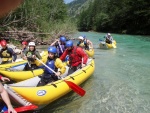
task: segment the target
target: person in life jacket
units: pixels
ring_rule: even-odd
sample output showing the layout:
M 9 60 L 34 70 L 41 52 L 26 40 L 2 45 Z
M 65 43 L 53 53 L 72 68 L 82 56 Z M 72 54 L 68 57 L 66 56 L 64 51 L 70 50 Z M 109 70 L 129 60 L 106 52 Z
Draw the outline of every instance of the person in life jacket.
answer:
M 57 51 L 56 47 L 52 46 L 51 45 L 48 49 L 48 56 L 47 60 L 46 65 L 56 72 L 56 73 L 55 75 L 52 71 L 45 67 L 44 72 L 44 73 L 41 78 L 41 80 L 38 84 L 38 86 L 42 86 L 50 82 L 58 80 L 58 76 L 59 76 L 65 72 L 66 70 L 65 66 L 62 62 L 57 56 Z M 58 72 L 58 68 L 60 69 Z
M 105 35 L 105 42 L 109 44 L 112 44 L 113 40 L 113 38 L 110 33 L 107 33 L 106 37 Z
M 0 52 L 0 57 L 2 60 L 1 64 L 5 64 L 15 62 L 15 61 L 17 58 L 17 56 L 15 52 L 14 52 L 12 48 L 7 47 L 7 42 L 4 40 L 2 40 L 1 43 L 2 48 Z
M 66 37 L 62 36 L 60 36 L 60 38 L 55 40 L 51 45 L 52 46 L 56 46 L 57 50 L 58 57 L 60 57 L 63 53 L 65 51 L 65 47 Z
M 72 73 L 77 70 L 77 69 L 82 68 L 86 65 L 88 58 L 88 56 L 87 55 L 81 47 L 73 46 L 73 42 L 74 41 L 70 40 L 66 42 L 66 48 L 67 48 L 64 52 L 60 58 L 62 61 L 66 58 L 67 55 L 69 55 L 69 63 L 70 67 L 69 70 L 68 75 Z
M 93 49 L 93 44 L 90 40 L 86 39 L 86 36 L 80 36 L 78 37 L 79 41 L 77 44 L 77 46 L 79 46 L 85 49 L 86 50 Z
M 21 43 L 22 45 L 21 57 L 24 57 L 25 51 L 29 50 L 28 49 L 27 45 L 28 47 L 28 42 L 24 41 Z
M 36 56 L 38 59 L 42 59 L 41 55 L 40 54 L 36 49 L 35 44 L 34 42 L 29 42 L 28 47 L 29 45 L 29 49 L 26 51 L 25 51 L 23 59 L 26 60 L 28 60 L 29 64 L 30 62 L 31 68 L 28 63 L 26 65 L 24 69 L 25 70 L 27 71 L 28 70 L 39 68 L 38 67 L 36 63 L 37 63 L 36 60 Z

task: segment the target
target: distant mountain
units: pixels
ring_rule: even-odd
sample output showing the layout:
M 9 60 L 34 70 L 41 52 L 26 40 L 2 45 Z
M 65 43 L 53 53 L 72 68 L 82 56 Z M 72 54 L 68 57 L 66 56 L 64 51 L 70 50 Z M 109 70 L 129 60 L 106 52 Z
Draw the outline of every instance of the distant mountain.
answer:
M 66 5 L 68 5 L 68 12 L 70 16 L 75 17 L 79 14 L 84 10 L 88 8 L 88 7 L 91 3 L 92 2 L 95 0 L 75 0 L 70 3 Z

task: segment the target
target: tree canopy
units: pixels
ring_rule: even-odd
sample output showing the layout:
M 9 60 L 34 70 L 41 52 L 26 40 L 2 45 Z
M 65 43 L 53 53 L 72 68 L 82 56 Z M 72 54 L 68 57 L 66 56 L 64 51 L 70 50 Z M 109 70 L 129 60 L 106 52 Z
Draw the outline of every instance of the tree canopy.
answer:
M 84 10 L 80 15 L 78 19 L 78 29 L 81 31 L 87 31 L 91 30 L 105 32 L 127 33 L 130 34 L 144 34 L 142 35 L 150 34 L 148 30 L 150 29 L 150 2 L 147 0 L 104 0 L 94 0 L 94 2 L 89 5 L 88 9 Z
M 5 30 L 9 27 L 13 27 L 18 29 L 22 29 L 24 28 L 30 31 L 39 32 L 54 32 L 52 31 L 58 32 L 62 31 L 64 32 L 68 31 L 68 32 L 75 29 L 73 22 L 70 21 L 67 12 L 67 7 L 63 0 L 24 0 L 24 3 L 20 6 L 14 11 L 10 12 L 8 15 L 1 19 L 0 20 L 0 28 L 1 30 Z M 72 25 L 72 29 L 71 27 Z

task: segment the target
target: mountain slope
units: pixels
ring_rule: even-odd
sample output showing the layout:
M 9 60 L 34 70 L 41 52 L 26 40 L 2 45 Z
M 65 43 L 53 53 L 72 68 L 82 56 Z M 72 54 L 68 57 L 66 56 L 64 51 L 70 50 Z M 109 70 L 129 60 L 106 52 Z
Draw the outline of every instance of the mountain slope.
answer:
M 91 3 L 92 2 L 95 0 L 74 0 L 74 1 L 68 4 L 68 12 L 70 16 L 75 17 L 79 14 L 84 10 L 86 10 Z

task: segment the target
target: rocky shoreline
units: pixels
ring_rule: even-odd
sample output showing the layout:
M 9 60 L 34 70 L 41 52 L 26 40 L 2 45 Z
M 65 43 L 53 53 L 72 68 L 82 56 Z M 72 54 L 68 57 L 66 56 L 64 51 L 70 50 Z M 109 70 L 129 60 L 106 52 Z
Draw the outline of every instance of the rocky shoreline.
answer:
M 31 32 L 24 28 L 25 29 L 19 30 L 15 28 L 10 28 L 6 31 L 1 32 L 0 30 L 0 40 L 4 40 L 3 39 L 7 41 L 8 42 L 12 42 L 12 41 L 17 43 L 17 45 L 19 41 L 20 45 L 22 41 L 32 42 L 30 41 L 32 41 L 36 43 L 36 45 L 50 45 L 55 39 L 61 37 L 59 36 L 64 36 L 68 39 L 70 39 L 71 35 L 66 33 L 61 34 L 59 33 L 52 33 L 54 34 L 49 33 L 35 32 Z

